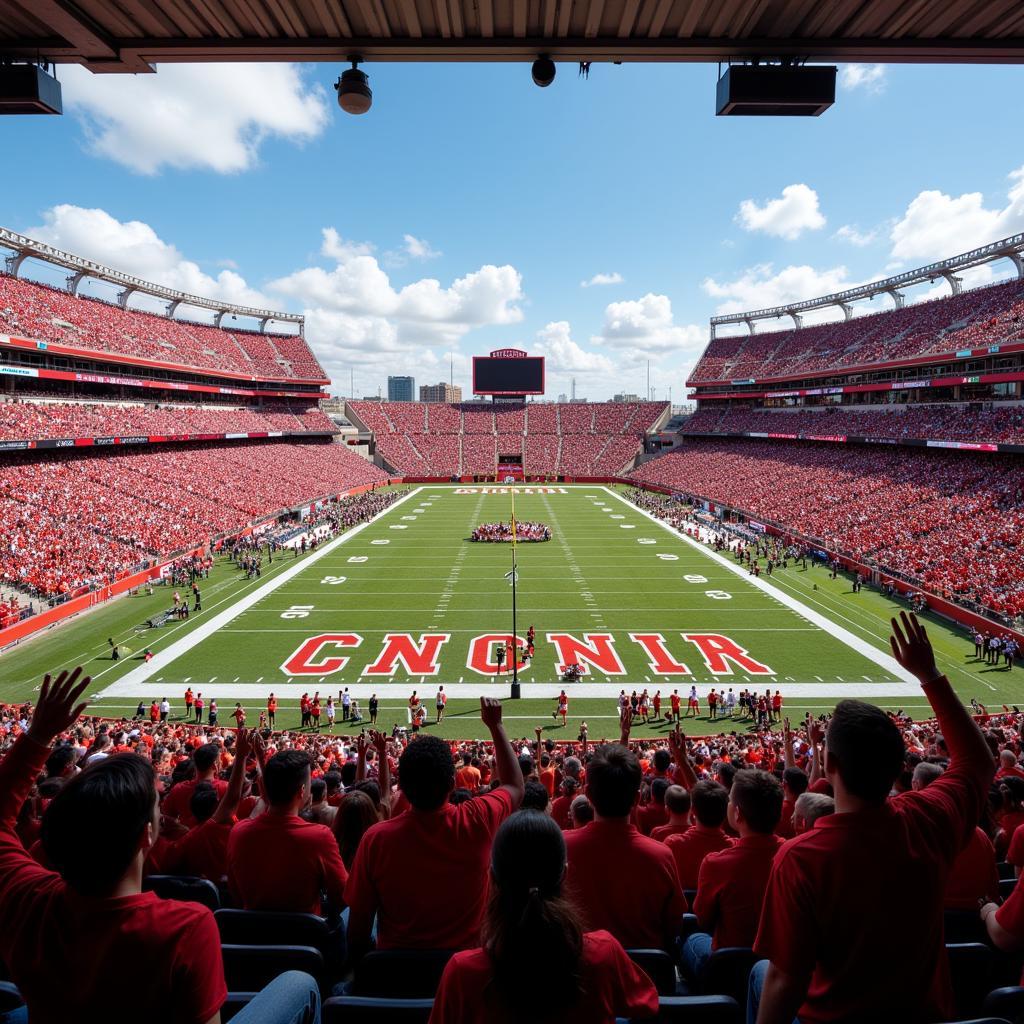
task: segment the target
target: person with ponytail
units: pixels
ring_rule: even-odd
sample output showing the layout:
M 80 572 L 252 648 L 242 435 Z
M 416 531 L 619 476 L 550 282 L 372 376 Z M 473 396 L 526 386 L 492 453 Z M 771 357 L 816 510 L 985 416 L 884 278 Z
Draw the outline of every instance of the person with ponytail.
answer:
M 613 1021 L 618 1017 L 640 1018 L 654 1016 L 658 1010 L 658 993 L 648 976 L 631 960 L 619 942 L 606 931 L 583 932 L 580 910 L 562 893 L 566 867 L 566 847 L 561 828 L 549 816 L 530 809 L 512 814 L 497 831 L 491 851 L 490 894 L 482 929 L 482 947 L 457 953 L 449 960 L 440 982 L 430 1020 L 432 1024 L 507 1024 L 518 1021 L 599 1024 Z

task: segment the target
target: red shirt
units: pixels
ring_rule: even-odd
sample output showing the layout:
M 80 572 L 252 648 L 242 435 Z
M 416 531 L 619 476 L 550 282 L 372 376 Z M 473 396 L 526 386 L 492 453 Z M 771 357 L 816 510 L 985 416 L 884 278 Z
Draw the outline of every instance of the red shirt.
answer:
M 586 925 L 608 930 L 627 948 L 667 948 L 678 932 L 681 916 L 687 908 L 676 874 L 674 862 L 666 846 L 642 835 L 634 826 L 623 820 L 595 820 L 585 827 L 565 833 L 568 867 L 566 888 L 576 899 L 585 916 Z
M 1019 938 L 1024 936 L 1024 889 L 1019 878 L 1017 883 L 1009 897 L 995 913 L 997 923 L 1007 931 Z M 1022 974 L 1022 984 L 1024 984 L 1024 974 Z
M 413 809 L 371 826 L 360 842 L 345 893 L 350 910 L 349 932 L 356 940 L 368 938 L 374 914 L 378 917 L 377 949 L 410 948 L 471 949 L 479 940 L 479 930 L 487 894 L 491 844 L 495 831 L 514 809 L 510 792 L 503 787 L 455 806 L 447 803 L 433 812 Z
M 670 698 L 671 703 L 671 707 L 674 712 L 678 711 L 680 707 L 680 698 L 678 694 L 673 693 Z
M 944 906 L 948 909 L 978 910 L 978 899 L 984 897 L 986 901 L 997 901 L 999 897 L 999 878 L 994 846 L 984 831 L 976 827 L 967 846 L 959 853 L 950 870 L 945 889 Z
M 575 1005 L 554 1015 L 544 1013 L 544 1007 L 538 1006 L 530 1015 L 530 1021 L 557 1020 L 558 1024 L 613 1024 L 616 1018 L 651 1017 L 658 1011 L 658 994 L 651 980 L 629 957 L 619 942 L 606 931 L 595 931 L 584 934 L 580 978 L 580 986 L 583 993 Z M 491 984 L 493 973 L 491 958 L 484 949 L 478 948 L 456 953 L 446 965 L 435 999 L 430 1021 L 436 1024 L 492 1024 L 507 1017 L 508 1010 Z
M 776 835 L 753 834 L 736 840 L 727 848 L 705 857 L 699 871 L 696 900 L 693 909 L 700 921 L 702 929 L 713 933 L 712 949 L 731 947 L 752 947 L 756 936 L 766 888 L 774 856 L 784 842 Z
M 320 892 L 325 889 L 332 905 L 339 909 L 345 907 L 344 894 L 348 873 L 341 859 L 337 843 L 331 830 L 323 825 L 307 822 L 294 815 L 265 813 L 237 824 L 232 829 L 228 844 L 228 887 L 244 909 L 292 911 L 317 914 L 321 913 Z
M 572 802 L 579 793 L 578 791 L 574 796 L 570 797 L 562 795 L 554 799 L 551 806 L 551 816 L 564 832 L 572 829 L 572 824 L 569 817 L 569 813 Z
M 671 835 L 682 835 L 692 827 L 688 823 L 680 826 L 669 824 L 658 826 L 651 830 L 650 837 L 656 841 L 664 843 Z
M 33 1021 L 90 1020 L 109 1000 L 111 992 L 123 991 L 125 978 L 132 978 L 137 996 L 145 1002 L 147 1020 L 164 1024 L 203 1024 L 219 1010 L 226 997 L 219 934 L 211 912 L 200 904 L 161 899 L 151 892 L 113 898 L 85 897 L 73 891 L 57 874 L 42 867 L 31 858 L 13 832 L 16 816 L 50 751 L 26 735 L 19 739 L 0 764 L 0 921 L 0 955 L 17 984 Z
M 653 829 L 663 825 L 668 821 L 669 813 L 663 804 L 652 804 L 637 807 L 637 826 L 642 835 L 650 836 Z
M 795 834 L 793 823 L 793 816 L 795 808 L 795 800 L 791 800 L 787 798 L 783 801 L 780 818 L 775 830 L 775 834 L 785 839 L 792 838 Z
M 170 873 L 199 876 L 218 882 L 227 875 L 227 854 L 229 838 L 233 827 L 231 823 L 218 823 L 209 818 L 171 845 L 160 858 L 161 871 Z
M 869 1019 L 915 1022 L 951 1019 L 953 1012 L 947 959 L 944 953 L 942 895 L 950 865 L 969 840 L 982 811 L 994 767 L 988 754 L 976 759 L 965 735 L 959 734 L 958 700 L 945 682 L 929 693 L 953 757 L 949 770 L 921 791 L 903 793 L 877 808 L 819 818 L 813 829 L 788 841 L 776 857 L 754 950 L 794 978 L 809 979 L 807 998 L 797 1015 L 802 1024 Z M 895 910 L 900 921 L 914 921 L 914 954 L 908 957 L 906 930 L 893 926 Z M 957 755 L 957 750 L 968 750 L 972 756 Z
M 713 828 L 697 823 L 681 835 L 668 837 L 664 842 L 666 847 L 673 855 L 680 884 L 683 889 L 697 889 L 701 864 L 707 855 L 726 849 L 732 842 L 720 828 Z
M 216 790 L 218 799 L 222 798 L 227 789 L 228 785 L 226 781 L 214 778 L 206 780 L 193 779 L 176 784 L 162 801 L 161 812 L 165 815 L 176 818 L 187 826 L 194 827 L 197 823 L 191 812 L 190 805 L 192 796 L 196 787 L 200 781 L 207 781 L 213 784 Z

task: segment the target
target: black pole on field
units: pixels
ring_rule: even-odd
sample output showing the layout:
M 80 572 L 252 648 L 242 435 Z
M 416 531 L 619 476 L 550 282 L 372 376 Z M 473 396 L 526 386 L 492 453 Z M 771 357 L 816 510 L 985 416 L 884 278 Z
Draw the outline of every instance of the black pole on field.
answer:
M 516 556 L 516 546 L 514 541 L 512 547 L 512 571 L 511 575 L 512 585 L 512 641 L 510 646 L 513 663 L 513 674 L 511 688 L 510 699 L 519 699 L 521 695 L 520 684 L 518 680 L 518 649 L 516 593 L 517 579 Z

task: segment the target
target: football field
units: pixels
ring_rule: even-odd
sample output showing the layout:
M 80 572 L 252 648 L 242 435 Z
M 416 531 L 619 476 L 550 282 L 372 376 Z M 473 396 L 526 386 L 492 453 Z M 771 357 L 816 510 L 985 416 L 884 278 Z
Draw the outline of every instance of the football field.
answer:
M 258 580 L 247 580 L 225 559 L 203 587 L 203 612 L 157 629 L 144 629 L 145 618 L 169 604 L 170 588 L 113 603 L 3 655 L 3 700 L 28 697 L 44 669 L 84 660 L 92 675 L 96 713 L 131 714 L 138 700 L 169 699 L 179 715 L 186 686 L 217 700 L 223 725 L 237 700 L 248 709 L 251 724 L 271 691 L 280 699 L 279 725 L 297 725 L 300 694 L 349 692 L 365 706 L 371 693 L 382 701 L 381 726 L 405 721 L 405 702 L 415 688 L 431 713 L 439 684 L 451 697 L 444 735 L 476 736 L 473 702 L 479 694 L 508 696 L 511 658 L 499 666 L 497 651 L 512 636 L 511 544 L 470 542 L 475 526 L 510 519 L 513 497 L 508 486 L 425 486 L 407 489 L 385 513 L 300 557 L 278 556 Z M 544 724 L 550 735 L 575 738 L 575 723 L 585 716 L 593 738 L 616 734 L 615 699 L 620 689 L 660 691 L 665 709 L 674 688 L 684 696 L 697 685 L 703 720 L 689 724 L 690 732 L 724 728 L 705 719 L 708 690 L 780 689 L 794 718 L 807 710 L 828 709 L 842 696 L 856 696 L 923 716 L 926 707 L 917 685 L 888 654 L 887 619 L 899 606 L 867 591 L 854 595 L 843 578 L 832 582 L 824 568 L 778 570 L 774 577 L 755 579 L 731 559 L 675 532 L 630 503 L 619 488 L 519 485 L 514 496 L 516 521 L 542 523 L 553 531 L 550 542 L 518 543 L 517 633 L 524 648 L 531 624 L 536 636 L 534 657 L 518 667 L 524 700 L 506 709 L 514 734 L 525 735 Z M 1022 674 L 977 664 L 962 632 L 935 621 L 930 624 L 943 666 L 964 698 L 1018 702 Z M 550 714 L 565 665 L 582 664 L 584 677 L 566 687 L 571 699 L 569 728 L 552 723 Z M 111 662 L 106 637 L 113 634 L 130 654 Z

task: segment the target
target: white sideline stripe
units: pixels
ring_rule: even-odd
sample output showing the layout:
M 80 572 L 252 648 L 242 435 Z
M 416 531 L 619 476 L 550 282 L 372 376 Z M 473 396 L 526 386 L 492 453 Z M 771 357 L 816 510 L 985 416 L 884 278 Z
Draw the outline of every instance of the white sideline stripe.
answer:
M 824 616 L 814 611 L 797 599 L 784 591 L 774 588 L 758 577 L 750 575 L 737 563 L 674 529 L 668 524 L 630 502 L 625 498 L 608 488 L 602 489 L 617 498 L 636 512 L 646 517 L 692 547 L 696 548 L 776 601 L 784 605 L 882 668 L 888 675 L 893 676 L 913 686 L 916 693 L 920 687 L 916 680 L 898 664 L 892 656 L 884 653 Z
M 378 519 L 394 510 L 422 489 L 417 488 L 396 501 L 367 521 L 342 534 L 308 557 L 296 563 L 222 612 L 202 624 L 157 654 L 147 663 L 132 670 L 98 694 L 99 698 L 117 695 L 132 695 L 147 692 L 143 686 L 150 678 L 276 590 L 338 547 L 360 533 Z M 226 693 L 229 687 L 223 687 L 220 692 Z
M 802 683 L 773 686 L 786 698 L 826 698 L 833 701 L 843 697 L 866 697 L 873 701 L 881 697 L 918 697 L 923 693 L 919 683 L 891 682 L 825 685 Z M 474 698 L 480 696 L 508 697 L 511 679 L 505 677 L 499 684 L 482 678 L 478 683 L 449 684 L 440 675 L 437 680 L 452 698 Z M 370 684 L 347 684 L 351 695 L 361 700 L 366 699 L 374 693 L 386 698 L 404 695 L 425 685 L 410 678 L 400 682 L 384 677 Z M 613 703 L 616 687 L 630 689 L 629 676 L 609 677 L 607 682 L 564 685 L 570 698 L 606 698 Z M 240 683 L 217 686 L 216 693 L 218 700 L 248 698 L 265 699 L 269 691 L 268 684 Z M 535 684 L 523 683 L 520 690 L 523 698 L 557 698 L 562 684 Z M 166 681 L 162 686 L 155 683 L 136 686 L 131 691 L 131 696 L 139 698 L 164 696 L 168 690 Z M 276 696 L 298 698 L 310 688 L 308 680 L 299 684 L 278 684 L 273 687 Z M 718 690 L 736 681 L 737 677 L 721 676 L 710 682 L 702 680 L 698 682 L 702 702 L 706 699 L 706 692 L 713 686 Z M 692 676 L 679 676 L 673 684 L 667 683 L 661 689 L 688 686 L 694 681 Z M 110 687 L 97 698 L 128 695 Z M 667 696 L 663 696 L 663 707 L 668 701 Z M 751 684 L 757 687 L 759 680 Z

